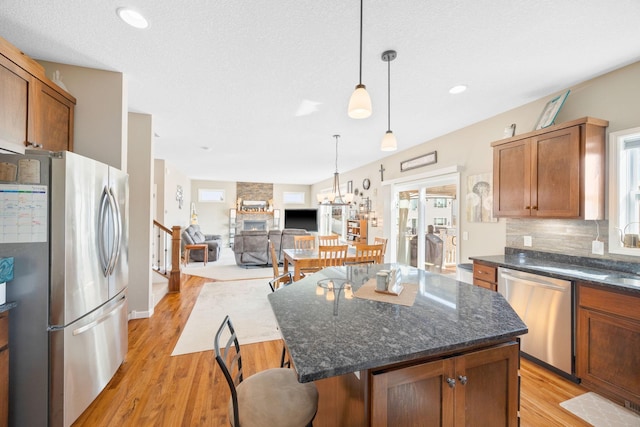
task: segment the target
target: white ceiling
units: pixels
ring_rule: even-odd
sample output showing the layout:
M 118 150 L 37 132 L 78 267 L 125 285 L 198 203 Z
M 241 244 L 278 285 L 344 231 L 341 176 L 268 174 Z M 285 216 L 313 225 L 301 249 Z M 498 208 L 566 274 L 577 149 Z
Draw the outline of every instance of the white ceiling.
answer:
M 125 73 L 129 84 L 129 111 L 153 114 L 155 157 L 164 158 L 193 179 L 311 184 L 331 177 L 335 167 L 335 134 L 342 134 L 339 145 L 339 168 L 342 173 L 389 155 L 379 150 L 380 141 L 387 128 L 387 64 L 381 60 L 382 51 L 395 48 L 399 56 L 391 64 L 391 126 L 403 150 L 633 62 L 640 60 L 640 0 L 548 0 L 526 1 L 502 0 L 364 0 L 363 81 L 371 95 L 374 112 L 370 119 L 352 120 L 346 114 L 348 99 L 358 81 L 359 0 L 267 0 L 237 1 L 201 0 L 67 0 L 63 1 L 3 0 L 0 9 L 0 35 L 33 58 Z M 120 21 L 115 12 L 119 6 L 129 6 L 143 13 L 151 24 L 145 31 L 132 28 Z M 470 87 L 461 95 L 449 95 L 448 88 L 462 82 Z

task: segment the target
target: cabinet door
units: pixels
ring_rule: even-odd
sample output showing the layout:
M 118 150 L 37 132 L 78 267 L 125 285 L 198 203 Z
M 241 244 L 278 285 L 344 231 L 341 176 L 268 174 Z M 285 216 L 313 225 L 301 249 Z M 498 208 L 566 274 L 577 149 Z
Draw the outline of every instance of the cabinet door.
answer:
M 519 347 L 517 343 L 511 343 L 499 347 L 475 352 L 456 358 L 455 369 L 456 388 L 455 419 L 455 426 L 475 425 L 480 426 L 518 426 L 518 411 L 519 389 L 518 371 L 519 367 Z
M 455 388 L 448 385 L 447 379 L 453 380 L 454 368 L 454 359 L 445 359 L 385 372 L 372 374 L 371 381 L 372 388 L 371 403 L 371 427 L 427 425 L 432 426 L 452 426 L 454 421 L 454 394 Z
M 74 104 L 58 92 L 45 84 L 38 81 L 36 86 L 37 90 L 37 102 L 35 106 L 36 112 L 35 134 L 33 140 L 42 146 L 38 148 L 52 151 L 73 150 L 73 131 L 74 109 Z
M 577 346 L 576 365 L 577 376 L 589 387 L 605 394 L 621 403 L 627 400 L 640 405 L 640 333 L 640 313 L 637 308 L 640 303 L 640 298 L 624 293 L 615 292 L 602 288 L 579 284 L 577 289 L 578 301 L 577 330 L 576 342 Z
M 0 139 L 24 147 L 28 137 L 28 129 L 29 99 L 32 92 L 32 79 L 30 75 L 0 54 L 0 107 Z
M 529 216 L 531 209 L 531 151 L 529 138 L 500 146 L 494 147 L 494 169 L 493 173 L 494 189 L 494 216 L 512 216 L 516 217 Z
M 580 126 L 575 126 L 545 134 L 532 138 L 532 158 L 531 185 L 532 189 L 531 202 L 531 216 L 570 218 L 580 217 Z

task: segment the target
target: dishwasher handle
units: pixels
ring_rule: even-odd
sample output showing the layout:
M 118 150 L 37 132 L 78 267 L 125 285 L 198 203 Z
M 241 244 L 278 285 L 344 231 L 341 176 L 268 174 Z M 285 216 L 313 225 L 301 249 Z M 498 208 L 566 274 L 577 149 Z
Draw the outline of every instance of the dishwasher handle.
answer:
M 563 292 L 564 292 L 570 289 L 570 282 L 567 282 L 567 285 L 557 285 L 544 280 L 544 277 L 539 276 L 530 274 L 527 274 L 526 277 L 519 277 L 516 273 L 515 275 L 509 270 L 501 270 L 500 275 L 503 279 L 515 281 L 526 282 L 534 286 L 542 287 Z

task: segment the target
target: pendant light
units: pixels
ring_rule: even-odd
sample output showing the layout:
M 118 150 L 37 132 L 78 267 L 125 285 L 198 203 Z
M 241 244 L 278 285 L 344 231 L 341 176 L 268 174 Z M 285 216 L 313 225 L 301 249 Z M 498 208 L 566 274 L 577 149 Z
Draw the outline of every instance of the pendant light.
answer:
M 334 177 L 332 191 L 328 193 L 319 193 L 317 196 L 319 204 L 329 204 L 339 206 L 352 204 L 354 195 L 353 193 L 346 193 L 343 195 L 341 191 L 339 179 L 338 162 L 338 140 L 341 135 L 332 135 L 335 139 L 336 151 L 336 156 Z
M 371 100 L 364 84 L 362 84 L 362 46 L 363 24 L 363 0 L 360 0 L 360 42 L 359 73 L 359 82 L 350 98 L 348 109 L 348 113 L 349 117 L 356 119 L 368 118 L 372 112 Z
M 383 61 L 387 62 L 388 66 L 388 129 L 385 134 L 382 140 L 381 145 L 381 151 L 395 151 L 397 148 L 397 141 L 390 127 L 390 62 L 394 60 L 397 56 L 397 52 L 393 50 L 390 50 L 383 52 L 382 57 Z

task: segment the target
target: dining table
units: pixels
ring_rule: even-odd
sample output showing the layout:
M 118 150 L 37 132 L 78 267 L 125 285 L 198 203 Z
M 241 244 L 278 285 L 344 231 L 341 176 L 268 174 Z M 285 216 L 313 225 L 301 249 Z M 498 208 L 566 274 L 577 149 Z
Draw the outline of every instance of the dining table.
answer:
M 314 426 L 362 426 L 404 425 L 436 415 L 447 422 L 464 417 L 481 419 L 480 425 L 516 425 L 519 394 L 518 376 L 519 346 L 516 337 L 527 333 L 527 327 L 500 294 L 438 274 L 400 264 L 367 264 L 324 268 L 272 293 L 268 297 L 299 382 L 314 382 L 318 387 L 320 398 Z M 389 288 L 401 289 L 398 295 L 375 292 L 377 273 L 381 270 L 393 272 Z M 312 251 L 285 250 L 291 260 L 312 259 Z M 426 409 L 425 402 L 442 402 L 443 407 Z M 486 398 L 496 403 L 490 408 L 486 408 Z
M 319 265 L 318 251 L 317 247 L 313 249 L 283 249 L 283 254 L 284 258 L 283 269 L 284 274 L 288 273 L 290 264 L 292 265 L 294 270 L 293 275 L 293 281 L 297 281 L 301 279 L 303 270 L 308 269 L 317 269 Z M 347 252 L 347 257 L 345 258 L 345 262 L 355 262 L 356 252 L 354 246 L 349 246 Z

